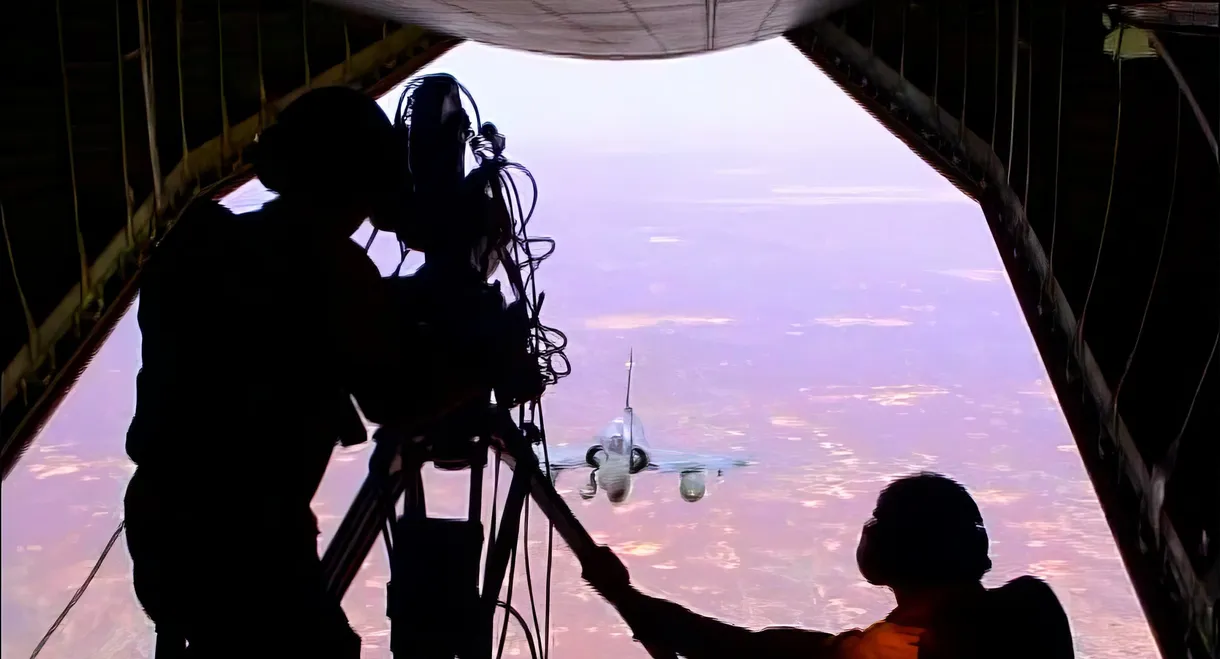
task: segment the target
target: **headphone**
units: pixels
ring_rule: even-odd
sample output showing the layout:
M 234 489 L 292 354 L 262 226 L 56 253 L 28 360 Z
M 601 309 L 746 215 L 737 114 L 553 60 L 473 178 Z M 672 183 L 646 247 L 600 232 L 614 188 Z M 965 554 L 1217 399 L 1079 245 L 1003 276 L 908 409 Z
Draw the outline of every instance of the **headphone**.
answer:
M 883 586 L 948 581 L 978 580 L 993 566 L 988 554 L 989 542 L 987 533 L 973 501 L 969 501 L 972 513 L 960 506 L 953 506 L 958 510 L 942 510 L 933 503 L 915 514 L 885 515 L 879 505 L 873 516 L 865 523 L 857 550 L 857 563 L 862 575 L 870 584 Z
M 293 102 L 280 113 L 276 122 L 262 129 L 251 144 L 244 149 L 243 157 L 266 187 L 281 194 L 289 190 L 322 191 L 338 196 L 375 196 L 398 185 L 406 169 L 405 152 L 407 145 L 405 131 L 397 130 L 374 101 L 359 91 L 343 86 L 329 86 L 312 90 Z

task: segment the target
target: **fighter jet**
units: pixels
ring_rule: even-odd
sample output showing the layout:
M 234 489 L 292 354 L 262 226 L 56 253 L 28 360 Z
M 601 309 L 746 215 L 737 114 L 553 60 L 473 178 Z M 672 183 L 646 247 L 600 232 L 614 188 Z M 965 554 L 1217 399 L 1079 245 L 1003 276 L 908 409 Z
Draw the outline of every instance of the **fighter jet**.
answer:
M 554 483 L 561 471 L 591 468 L 587 483 L 578 491 L 583 500 L 592 500 L 600 487 L 613 505 L 625 503 L 631 493 L 633 476 L 643 471 L 680 474 L 679 492 L 686 502 L 697 502 L 705 496 L 707 472 L 714 470 L 719 477 L 726 469 L 749 465 L 749 460 L 721 455 L 696 454 L 650 447 L 642 422 L 631 406 L 630 395 L 633 358 L 633 352 L 627 364 L 628 371 L 626 400 L 622 415 L 614 419 L 584 448 L 572 446 L 551 446 L 544 457 L 539 449 L 540 462 L 549 457 L 550 475 Z

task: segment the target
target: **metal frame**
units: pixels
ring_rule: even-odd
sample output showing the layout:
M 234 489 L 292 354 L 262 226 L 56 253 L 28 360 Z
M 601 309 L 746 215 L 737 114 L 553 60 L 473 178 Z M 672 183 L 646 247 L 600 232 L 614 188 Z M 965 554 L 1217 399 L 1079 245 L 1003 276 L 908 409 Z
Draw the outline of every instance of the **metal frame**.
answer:
M 1151 44 L 1172 74 L 1182 94 L 1187 101 L 1218 163 L 1220 163 L 1220 147 L 1212 127 L 1184 76 L 1162 41 L 1153 31 L 1148 30 L 1148 38 Z
M 1217 584 L 1207 584 L 1196 573 L 1171 521 L 1159 507 L 1145 505 L 1154 498 L 1153 476 L 1113 403 L 1113 395 L 1086 341 L 1078 339 L 1078 321 L 1051 270 L 1049 260 L 1025 213 L 1023 203 L 1009 184 L 1006 169 L 989 145 L 835 25 L 823 21 L 790 33 L 786 37 L 837 84 L 963 192 L 980 202 L 1075 437 L 1100 499 L 1118 502 L 1120 491 L 1134 492 L 1140 503 L 1139 524 L 1119 516 L 1114 504 L 1104 510 L 1165 656 L 1217 656 L 1219 639 L 1211 602 L 1216 601 Z M 1162 584 L 1168 578 L 1181 602 L 1176 604 L 1169 599 Z M 963 133 L 960 146 L 942 135 Z M 1068 362 L 1079 376 L 1073 378 L 1060 366 Z M 1078 438 L 1098 436 L 1096 444 Z M 1185 612 L 1184 616 L 1173 616 L 1174 608 Z

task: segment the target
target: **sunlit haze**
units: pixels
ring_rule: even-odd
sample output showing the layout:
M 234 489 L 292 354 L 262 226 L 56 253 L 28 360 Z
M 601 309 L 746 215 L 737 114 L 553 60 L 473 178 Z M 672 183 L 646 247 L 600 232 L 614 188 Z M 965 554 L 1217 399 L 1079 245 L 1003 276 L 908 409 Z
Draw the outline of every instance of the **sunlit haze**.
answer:
M 712 54 L 657 62 L 588 62 L 462 44 L 427 68 L 454 74 L 473 94 L 483 119 L 493 121 L 508 138 L 508 155 L 533 171 L 541 191 L 530 233 L 555 237 L 558 251 L 538 272 L 546 323 L 567 332 L 573 372 L 543 399 L 550 444 L 580 450 L 622 410 L 628 351 L 635 350 L 631 404 L 646 422 L 650 446 L 721 455 L 749 455 L 752 465 L 707 475 L 707 495 L 693 504 L 682 500 L 678 474 L 641 473 L 623 505 L 577 496 L 586 474 L 564 472 L 556 486 L 594 536 L 620 552 L 641 589 L 741 625 L 793 624 L 829 631 L 869 625 L 894 606 L 890 592 L 864 583 L 853 560 L 858 533 L 881 487 L 896 476 L 928 468 L 960 479 L 978 499 L 992 542 L 991 587 L 1028 572 L 1048 580 L 1069 612 L 1079 658 L 1155 657 L 1155 646 L 980 210 L 888 132 L 784 40 Z M 122 491 L 133 470 L 123 451 L 140 360 L 135 313 L 127 314 L 2 488 L 2 657 L 27 656 L 83 580 L 122 516 Z M 131 591 L 129 558 L 121 539 L 91 587 L 40 656 L 45 657 L 151 657 L 153 633 Z M 575 559 L 556 539 L 550 638 L 556 658 L 644 657 L 615 613 L 582 583 Z M 389 657 L 384 592 L 389 567 L 379 544 L 343 602 L 371 657 Z M 326 543 L 364 475 L 369 448 L 339 449 L 315 502 Z M 455 516 L 465 513 L 467 476 L 426 471 L 432 513 Z M 535 511 L 527 544 L 541 617 L 547 530 Z M 256 209 L 269 195 L 255 180 L 226 201 L 237 210 Z M 397 264 L 397 248 L 387 236 L 371 252 L 384 273 Z M 531 619 L 524 569 L 518 566 L 513 604 Z M 528 654 L 520 633 L 510 630 L 507 655 Z M 381 101 L 389 111 L 398 100 L 394 92 Z

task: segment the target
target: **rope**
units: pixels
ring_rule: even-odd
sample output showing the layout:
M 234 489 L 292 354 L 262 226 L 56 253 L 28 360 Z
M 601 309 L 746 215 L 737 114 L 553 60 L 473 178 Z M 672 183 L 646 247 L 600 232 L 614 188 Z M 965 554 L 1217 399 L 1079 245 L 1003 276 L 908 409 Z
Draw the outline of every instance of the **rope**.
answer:
M 1124 29 L 1120 28 L 1115 54 L 1117 62 L 1118 76 L 1118 99 L 1116 113 L 1116 122 L 1110 182 L 1097 254 L 1092 274 L 1073 343 L 1073 352 L 1081 350 L 1087 314 L 1098 272 L 1112 206 L 1113 194 L 1116 180 L 1117 158 L 1120 140 L 1122 109 L 1122 60 L 1120 56 Z
M 1022 202 L 1028 210 L 1031 164 L 1032 123 L 1033 56 L 1033 45 L 1034 41 L 1033 28 L 1036 22 L 1033 17 L 1034 6 L 1032 4 L 1029 11 L 1028 51 L 1027 56 L 1028 63 L 1027 70 L 1027 96 L 1025 170 L 1024 194 Z
M 71 610 L 77 603 L 93 580 L 107 556 L 120 536 L 125 527 L 125 521 L 121 521 L 113 533 L 109 541 L 98 558 L 88 576 L 75 593 L 69 602 L 32 652 L 30 659 L 36 658 Z
M 1186 430 L 1211 365 L 1214 360 L 1217 350 L 1220 345 L 1220 331 L 1218 331 L 1209 355 L 1205 363 L 1197 386 L 1181 428 L 1166 453 L 1166 457 L 1162 461 L 1163 469 L 1167 475 L 1171 472 L 1176 462 L 1177 451 Z
M 3 232 L 3 236 L 15 287 L 23 310 L 28 332 L 31 364 L 37 361 L 39 347 L 38 334 L 38 327 L 34 318 L 19 277 L 11 238 L 8 231 L 6 215 L 3 202 L 0 202 L 0 228 Z
M 940 52 L 941 30 L 941 18 L 940 3 L 936 3 L 934 11 L 936 20 L 934 55 L 934 73 L 932 93 L 933 107 L 939 108 L 938 94 L 939 88 L 939 74 Z M 940 115 L 939 111 L 936 112 L 937 122 L 939 124 Z
M 1176 116 L 1173 170 L 1166 219 L 1156 263 L 1148 297 L 1146 301 L 1138 328 L 1136 337 L 1122 373 L 1116 386 L 1112 402 L 1112 422 L 1117 423 L 1119 397 L 1134 360 L 1135 355 L 1140 343 L 1156 288 L 1168 238 L 1176 193 L 1180 156 L 1181 103 L 1182 96 L 1179 92 Z
M 968 83 L 969 63 L 969 12 L 968 7 L 963 13 L 963 69 L 962 102 L 959 120 L 958 146 L 960 150 L 962 146 L 967 128 Z
M 130 186 L 127 149 L 125 99 L 125 88 L 123 75 L 124 61 L 122 48 L 121 15 L 119 0 L 115 0 L 117 69 L 118 81 L 119 119 L 119 125 L 124 194 L 127 217 L 126 231 L 128 245 L 132 246 L 135 242 L 133 207 L 133 194 Z
M 255 19 L 256 27 L 256 46 L 258 81 L 259 101 L 259 132 L 265 130 L 267 126 L 267 97 L 264 72 L 263 57 L 263 42 L 261 26 L 261 3 L 256 3 Z
M 1011 172 L 1013 161 L 1015 138 L 1016 115 L 1015 115 L 1018 78 L 1018 53 L 1020 4 L 1019 0 L 1013 0 L 1013 16 L 1014 22 L 1012 34 L 1011 86 L 1010 131 L 1010 138 L 1007 153 L 1006 182 L 1011 185 Z
M 873 3 L 872 7 L 870 27 L 869 50 L 870 59 L 874 54 L 875 50 L 875 29 L 876 25 L 877 3 Z M 772 9 L 778 6 L 778 3 L 772 3 Z M 769 11 L 767 18 L 769 18 Z
M 349 27 L 347 20 L 345 19 L 343 24 L 344 36 L 345 59 L 344 62 L 344 72 L 343 79 L 345 83 L 350 81 L 351 73 L 351 45 Z
M 81 230 L 79 207 L 78 188 L 75 167 L 74 143 L 70 107 L 68 75 L 64 49 L 62 12 L 61 3 L 57 0 L 56 4 L 57 30 L 63 95 L 69 166 L 74 216 L 74 228 L 80 268 L 80 311 L 89 301 L 91 285 L 83 234 Z
M 1054 285 L 1054 260 L 1057 232 L 1057 222 L 1059 175 L 1061 159 L 1062 109 L 1066 30 L 1066 5 L 1061 10 L 1061 34 L 1058 81 L 1056 131 L 1055 166 L 1054 175 L 1052 218 L 1052 229 L 1048 261 L 1048 274 L 1046 284 L 1048 296 Z
M 151 13 L 151 7 L 146 0 L 137 0 L 137 18 L 140 31 L 140 56 L 142 80 L 144 92 L 146 128 L 148 134 L 149 154 L 153 187 L 154 211 L 152 220 L 148 224 L 148 240 L 155 240 L 157 236 L 158 223 L 165 208 L 163 196 L 163 174 L 160 161 L 158 144 L 155 84 L 155 71 L 153 53 L 153 34 L 148 24 Z
M 899 73 L 901 77 L 905 78 L 905 57 L 906 35 L 908 3 L 902 3 L 901 22 L 901 35 L 900 66 Z
M 1218 329 L 1211 350 L 1202 370 L 1198 384 L 1196 388 L 1179 432 L 1171 444 L 1160 464 L 1167 481 L 1176 464 L 1178 450 L 1187 428 L 1210 368 L 1215 358 L 1220 342 L 1220 329 Z M 1179 106 L 1178 119 L 1180 127 L 1181 101 L 1183 94 L 1179 93 L 1178 98 Z M 1175 182 L 1176 184 L 1177 161 L 1175 156 Z
M 1000 48 L 999 29 L 1000 31 L 999 14 L 999 0 L 995 0 L 993 8 L 995 53 L 993 71 L 993 119 L 991 128 L 990 143 L 990 147 L 994 153 L 995 147 L 995 141 L 998 129 L 998 100 L 999 80 L 998 76 Z
M 309 0 L 302 0 L 302 28 L 305 86 L 308 88 L 312 86 L 312 80 L 310 68 L 308 45 L 309 41 L 308 39 L 309 33 L 308 12 Z
M 232 149 L 231 138 L 231 129 L 227 106 L 225 90 L 224 44 L 223 35 L 223 12 L 221 7 L 220 0 L 217 0 L 217 20 L 218 56 L 219 66 L 218 73 L 220 88 L 219 96 L 222 128 L 222 151 L 225 155 Z
M 184 0 L 176 0 L 175 7 L 176 49 L 178 84 L 179 115 L 180 119 L 182 150 L 182 161 L 185 175 L 187 180 L 193 179 L 189 156 L 190 152 L 187 137 L 185 117 L 185 94 L 183 77 L 182 58 L 183 1 Z

